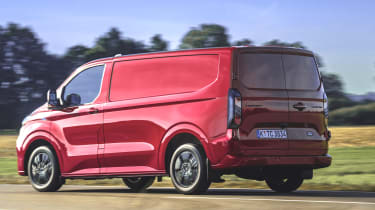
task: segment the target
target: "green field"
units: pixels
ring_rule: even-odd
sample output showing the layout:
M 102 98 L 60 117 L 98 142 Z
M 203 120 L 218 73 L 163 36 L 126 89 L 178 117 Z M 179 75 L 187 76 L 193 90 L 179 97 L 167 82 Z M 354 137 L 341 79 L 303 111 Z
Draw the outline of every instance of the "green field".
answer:
M 330 127 L 333 137 L 330 142 L 331 147 L 329 153 L 333 158 L 333 162 L 331 166 L 327 168 L 314 171 L 314 178 L 311 180 L 306 180 L 301 189 L 322 190 L 348 190 L 375 191 L 375 126 L 362 126 L 360 127 Z M 16 160 L 15 144 L 16 138 L 15 132 L 9 130 L 0 133 L 0 183 L 28 183 L 27 177 L 18 176 L 16 170 L 17 165 Z M 242 188 L 267 188 L 264 182 L 255 181 L 242 179 L 232 175 L 227 175 L 223 178 L 227 181 L 223 183 L 214 183 L 211 187 Z M 91 181 L 77 180 L 68 180 L 66 184 L 83 184 L 106 185 L 122 185 L 121 179 L 112 179 L 110 180 L 95 180 Z M 162 183 L 156 183 L 152 186 L 172 186 L 169 178 L 164 178 Z M 357 137 L 360 132 L 361 138 Z

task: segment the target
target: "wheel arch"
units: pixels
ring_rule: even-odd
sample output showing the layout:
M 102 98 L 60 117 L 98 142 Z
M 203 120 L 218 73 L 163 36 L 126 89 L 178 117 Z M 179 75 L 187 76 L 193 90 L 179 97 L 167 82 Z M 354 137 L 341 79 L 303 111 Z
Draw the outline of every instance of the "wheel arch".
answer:
M 58 165 L 60 172 L 61 172 L 63 164 L 63 159 L 60 151 L 61 147 L 53 136 L 47 132 L 43 131 L 39 131 L 30 135 L 25 142 L 23 146 L 23 150 L 24 152 L 22 164 L 23 164 L 23 169 L 26 176 L 27 174 L 27 165 L 31 154 L 34 149 L 40 146 L 49 146 L 52 150 L 53 153 L 57 159 Z
M 167 163 L 168 163 L 173 153 L 173 151 L 176 147 L 185 143 L 191 143 L 199 145 L 209 160 L 211 157 L 208 147 L 208 140 L 206 136 L 202 130 L 198 127 L 192 124 L 188 123 L 182 123 L 177 125 L 176 125 L 167 131 L 162 140 L 160 144 L 159 149 L 158 164 L 161 170 L 165 170 L 168 171 Z

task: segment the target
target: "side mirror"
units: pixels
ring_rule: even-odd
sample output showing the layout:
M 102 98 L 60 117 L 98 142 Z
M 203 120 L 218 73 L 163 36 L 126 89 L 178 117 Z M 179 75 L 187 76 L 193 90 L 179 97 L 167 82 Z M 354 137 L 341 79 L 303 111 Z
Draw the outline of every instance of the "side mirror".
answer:
M 66 101 L 67 106 L 76 106 L 81 105 L 81 98 L 79 94 L 71 93 L 73 94 L 68 95 Z
M 59 101 L 57 97 L 56 91 L 54 90 L 48 90 L 47 95 L 47 99 L 48 107 L 51 108 L 60 106 Z

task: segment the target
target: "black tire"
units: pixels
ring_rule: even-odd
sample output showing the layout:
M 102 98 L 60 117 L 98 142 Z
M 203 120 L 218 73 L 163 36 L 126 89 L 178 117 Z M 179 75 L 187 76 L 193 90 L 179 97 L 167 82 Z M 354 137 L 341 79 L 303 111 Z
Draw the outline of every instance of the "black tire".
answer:
M 304 179 L 301 176 L 297 175 L 288 175 L 286 176 L 272 176 L 266 177 L 265 182 L 266 180 L 267 185 L 274 191 L 282 193 L 286 193 L 294 191 L 298 189 L 302 184 Z
M 204 152 L 199 150 L 198 146 L 191 144 L 184 144 L 178 147 L 172 156 L 169 167 L 169 171 L 172 182 L 176 189 L 179 193 L 188 194 L 198 194 L 206 192 L 209 187 L 211 182 L 207 180 L 207 169 L 206 158 Z
M 39 146 L 33 150 L 28 161 L 28 165 L 27 167 L 29 180 L 33 188 L 41 192 L 53 192 L 58 190 L 64 183 L 64 179 L 60 177 L 60 172 L 58 162 L 56 157 L 49 146 Z
M 146 189 L 152 185 L 155 179 L 155 177 L 129 177 L 127 178 L 123 178 L 123 181 L 132 191 L 137 192 L 142 192 L 146 190 Z

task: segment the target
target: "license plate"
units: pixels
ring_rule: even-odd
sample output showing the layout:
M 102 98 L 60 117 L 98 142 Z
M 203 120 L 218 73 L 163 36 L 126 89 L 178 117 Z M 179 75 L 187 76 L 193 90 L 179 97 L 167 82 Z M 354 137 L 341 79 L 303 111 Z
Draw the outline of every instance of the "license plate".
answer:
M 258 129 L 257 132 L 257 138 L 264 139 L 285 139 L 287 138 L 287 134 L 286 130 L 280 129 Z

